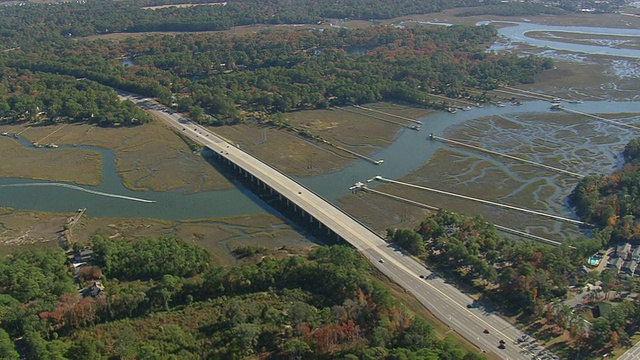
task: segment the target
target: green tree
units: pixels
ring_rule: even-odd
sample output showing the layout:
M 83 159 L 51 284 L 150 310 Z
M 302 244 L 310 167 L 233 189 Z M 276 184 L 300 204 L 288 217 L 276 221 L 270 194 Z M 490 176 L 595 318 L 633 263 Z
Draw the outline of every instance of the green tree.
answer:
M 611 328 L 611 324 L 608 319 L 603 317 L 599 317 L 592 322 L 591 334 L 592 342 L 593 340 L 592 347 L 595 349 L 599 349 L 603 347 L 611 340 L 612 332 Z
M 9 335 L 4 329 L 0 328 L 0 358 L 10 360 L 16 360 L 20 358 L 19 354 L 16 350 L 15 345 L 11 339 Z
M 198 106 L 192 106 L 189 111 L 189 117 L 190 117 L 192 121 L 199 123 L 203 121 L 204 117 L 204 110 L 202 107 Z

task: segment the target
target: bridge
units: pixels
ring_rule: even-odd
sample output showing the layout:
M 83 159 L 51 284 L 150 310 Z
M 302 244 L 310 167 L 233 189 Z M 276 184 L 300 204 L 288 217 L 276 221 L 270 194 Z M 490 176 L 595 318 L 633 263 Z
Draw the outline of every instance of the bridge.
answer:
M 138 101 L 132 99 L 182 134 L 212 150 L 218 159 L 234 169 L 239 175 L 265 191 L 277 196 L 311 226 L 327 235 L 348 242 L 369 260 L 378 270 L 413 296 L 425 307 L 452 330 L 458 333 L 475 345 L 482 351 L 491 354 L 492 358 L 515 359 L 530 359 L 534 353 L 524 351 L 517 345 L 517 339 L 522 337 L 524 333 L 491 311 L 474 302 L 472 298 L 429 271 L 424 265 L 388 243 L 379 235 L 328 201 L 296 181 L 203 127 L 193 123 L 150 100 Z M 498 348 L 499 340 L 506 340 L 507 346 L 503 349 Z

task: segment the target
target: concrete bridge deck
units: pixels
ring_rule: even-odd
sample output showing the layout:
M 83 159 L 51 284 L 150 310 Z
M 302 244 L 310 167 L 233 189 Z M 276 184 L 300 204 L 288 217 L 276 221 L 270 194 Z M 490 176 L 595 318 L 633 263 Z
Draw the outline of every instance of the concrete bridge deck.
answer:
M 491 311 L 473 303 L 473 299 L 439 277 L 435 276 L 418 261 L 391 246 L 380 236 L 326 200 L 282 173 L 200 126 L 189 121 L 157 104 L 146 99 L 137 102 L 181 133 L 214 151 L 221 158 L 239 167 L 249 176 L 288 200 L 295 210 L 305 214 L 305 218 L 314 224 L 319 223 L 356 248 L 380 271 L 416 298 L 424 306 L 445 324 L 485 352 L 493 354 L 492 358 L 515 359 L 530 359 L 534 354 L 523 350 L 516 345 L 516 339 L 524 335 L 521 331 Z M 508 343 L 505 349 L 498 349 L 500 339 Z M 485 329 L 489 329 L 489 334 L 482 333 Z

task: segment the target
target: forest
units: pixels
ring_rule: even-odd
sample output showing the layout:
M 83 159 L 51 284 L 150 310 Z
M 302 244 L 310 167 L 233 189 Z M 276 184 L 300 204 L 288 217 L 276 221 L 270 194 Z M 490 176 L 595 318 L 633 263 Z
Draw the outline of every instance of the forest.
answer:
M 204 250 L 174 237 L 168 237 L 113 240 L 96 235 L 92 243 L 96 258 L 73 274 L 62 250 L 23 250 L 0 260 L 0 320 L 0 357 L 4 359 L 82 359 L 131 358 L 158 359 L 233 359 L 251 357 L 270 359 L 321 359 L 338 357 L 348 359 L 396 359 L 441 358 L 467 360 L 482 359 L 478 354 L 467 352 L 451 339 L 440 339 L 429 324 L 409 311 L 372 277 L 370 265 L 352 248 L 339 245 L 319 248 L 305 258 L 296 256 L 278 260 L 266 257 L 254 265 L 242 265 L 227 269 L 212 266 L 209 254 Z M 97 280 L 104 285 L 103 291 L 96 294 L 76 290 L 89 288 Z
M 120 101 L 113 89 L 86 79 L 21 69 L 4 68 L 0 73 L 0 122 L 27 122 L 33 124 L 48 125 L 63 122 L 82 122 L 104 126 L 115 126 L 119 125 L 128 126 L 140 124 L 150 121 L 150 116 L 130 101 Z
M 300 110 L 387 100 L 401 101 L 432 108 L 446 108 L 448 103 L 429 94 L 445 95 L 452 98 L 465 97 L 478 102 L 487 101 L 486 95 L 468 93 L 468 89 L 493 89 L 505 84 L 531 83 L 534 75 L 553 66 L 552 60 L 529 56 L 485 54 L 484 47 L 495 39 L 496 31 L 492 26 L 464 26 L 436 27 L 417 26 L 409 28 L 377 27 L 357 30 L 335 29 L 320 31 L 267 31 L 239 36 L 223 34 L 182 34 L 173 36 L 159 35 L 114 42 L 101 40 L 76 42 L 62 46 L 54 51 L 46 50 L 29 53 L 17 49 L 3 59 L 10 71 L 59 74 L 82 78 L 107 86 L 155 98 L 179 111 L 192 114 L 193 120 L 215 124 L 234 123 L 271 114 Z M 130 59 L 133 65 L 123 67 L 121 59 Z M 10 111 L 17 112 L 10 103 Z
M 20 6 L 0 6 L 0 48 L 35 46 L 39 43 L 55 41 L 61 38 L 73 38 L 105 33 L 159 31 L 200 31 L 223 30 L 236 26 L 258 24 L 294 24 L 303 23 L 314 24 L 326 22 L 330 19 L 349 19 L 372 20 L 387 19 L 409 15 L 431 13 L 454 8 L 478 8 L 467 12 L 462 15 L 496 14 L 505 16 L 514 15 L 533 15 L 548 13 L 556 14 L 566 11 L 577 11 L 585 5 L 602 12 L 610 12 L 625 4 L 623 0 L 586 2 L 577 0 L 563 0 L 559 2 L 541 4 L 512 2 L 505 4 L 498 0 L 443 0 L 433 1 L 411 0 L 390 1 L 374 0 L 344 0 L 329 2 L 306 0 L 230 0 L 213 5 L 186 7 L 167 7 L 151 9 L 145 7 L 156 5 L 188 3 L 180 0 L 105 1 L 90 0 L 78 2 L 53 2 L 49 3 L 25 2 Z M 192 4 L 213 2 L 205 0 L 187 1 Z
M 582 220 L 592 224 L 610 233 L 610 243 L 629 242 L 640 245 L 640 223 L 638 219 L 640 215 L 640 139 L 634 139 L 625 146 L 623 153 L 625 163 L 623 167 L 606 176 L 589 176 L 582 179 L 570 195 L 569 200 Z
M 560 301 L 568 295 L 569 285 L 579 288 L 588 282 L 601 281 L 604 295 L 610 291 L 640 291 L 640 279 L 622 283 L 615 272 L 605 271 L 601 273 L 580 271 L 587 258 L 602 248 L 608 241 L 608 231 L 596 232 L 592 238 L 573 239 L 556 247 L 525 240 L 501 237 L 493 226 L 479 217 L 467 217 L 440 209 L 437 214 L 425 219 L 415 231 L 410 229 L 388 229 L 387 238 L 421 259 L 443 276 L 459 284 L 478 292 L 481 304 L 497 309 L 509 316 L 518 316 L 523 323 L 542 320 L 555 329 L 554 333 L 562 335 L 565 330 L 573 340 L 572 349 L 567 349 L 566 358 L 576 358 L 576 353 L 600 351 L 604 346 L 631 345 L 630 337 L 636 330 L 637 322 L 633 320 L 640 316 L 640 306 L 635 301 L 622 301 L 611 313 L 591 321 L 594 326 L 584 327 L 584 315 Z
M 35 46 L 65 38 L 73 38 L 105 33 L 157 31 L 205 31 L 229 29 L 234 26 L 257 24 L 294 24 L 303 23 L 316 24 L 332 18 L 371 19 L 386 19 L 413 14 L 436 12 L 449 8 L 475 6 L 479 5 L 478 1 L 470 0 L 425 1 L 417 0 L 404 0 L 391 2 L 379 0 L 343 0 L 336 2 L 329 2 L 306 0 L 271 0 L 267 1 L 253 0 L 236 0 L 226 1 L 224 5 L 217 5 L 186 7 L 170 7 L 154 9 L 145 9 L 146 6 L 170 4 L 172 1 L 144 0 L 140 1 L 89 0 L 80 2 L 57 2 L 49 4 L 27 2 L 21 6 L 0 6 L 0 49 L 5 48 Z M 189 1 L 188 3 L 212 3 L 210 1 Z M 483 3 L 500 3 L 496 0 L 488 0 Z M 173 1 L 175 3 L 187 3 L 183 1 Z
M 90 1 L 0 7 L 0 45 L 5 47 L 0 56 L 0 121 L 45 124 L 65 122 L 83 122 L 105 126 L 127 126 L 145 123 L 151 119 L 128 101 L 119 101 L 113 88 L 153 98 L 181 112 L 189 114 L 193 120 L 213 125 L 232 124 L 251 119 L 265 119 L 279 113 L 389 100 L 437 109 L 447 108 L 452 104 L 435 95 L 481 102 L 490 100 L 484 91 L 507 85 L 533 82 L 533 76 L 554 65 L 550 59 L 489 54 L 484 51 L 496 38 L 497 32 L 492 26 L 432 26 L 416 25 L 403 28 L 379 26 L 360 29 L 328 28 L 289 30 L 268 30 L 240 35 L 196 32 L 129 37 L 116 41 L 88 38 L 83 36 L 113 32 L 221 30 L 234 26 L 261 23 L 323 23 L 327 17 L 375 19 L 441 10 L 446 8 L 475 6 L 475 2 L 464 0 L 433 2 L 405 0 L 392 3 L 351 0 L 332 4 L 308 1 L 292 6 L 288 0 L 257 1 L 241 0 L 214 5 L 144 9 L 160 2 Z M 47 17 L 38 16 L 46 8 Z

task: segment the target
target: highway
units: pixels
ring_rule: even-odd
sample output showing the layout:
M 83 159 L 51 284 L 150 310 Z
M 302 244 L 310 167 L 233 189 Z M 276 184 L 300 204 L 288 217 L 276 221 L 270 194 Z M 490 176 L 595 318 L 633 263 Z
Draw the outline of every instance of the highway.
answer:
M 132 100 L 163 120 L 178 131 L 234 163 L 266 184 L 332 230 L 362 253 L 374 266 L 409 293 L 416 297 L 425 307 L 448 326 L 487 353 L 493 353 L 504 359 L 531 359 L 535 354 L 524 350 L 517 345 L 517 339 L 525 334 L 495 314 L 472 304 L 474 300 L 432 273 L 419 262 L 392 247 L 382 238 L 338 208 L 287 176 L 202 127 L 187 120 L 156 103 L 147 99 L 143 100 L 132 98 Z M 502 349 L 497 348 L 500 340 L 506 340 L 506 347 Z M 489 333 L 484 333 L 485 328 Z
M 638 343 L 637 343 L 618 358 L 618 360 L 633 360 L 640 359 L 640 342 Z

